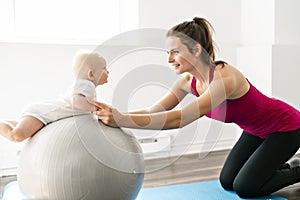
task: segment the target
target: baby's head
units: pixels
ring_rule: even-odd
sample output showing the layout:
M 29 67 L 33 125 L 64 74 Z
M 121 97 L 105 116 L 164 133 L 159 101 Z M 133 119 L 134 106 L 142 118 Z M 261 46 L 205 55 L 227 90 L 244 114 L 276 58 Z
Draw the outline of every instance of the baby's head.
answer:
M 101 85 L 107 82 L 108 74 L 109 73 L 106 68 L 106 62 L 105 60 L 99 53 L 90 51 L 82 50 L 81 50 L 77 52 L 78 53 L 74 56 L 73 63 L 73 67 L 74 73 L 77 79 L 84 79 L 89 80 L 95 84 L 95 86 Z

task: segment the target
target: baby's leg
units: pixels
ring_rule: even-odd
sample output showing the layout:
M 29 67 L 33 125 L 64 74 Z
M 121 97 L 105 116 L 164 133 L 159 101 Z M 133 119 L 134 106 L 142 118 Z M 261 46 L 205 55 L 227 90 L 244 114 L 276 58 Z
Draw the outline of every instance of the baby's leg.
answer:
M 9 120 L 7 120 L 7 122 L 14 126 L 15 126 L 19 123 L 17 121 Z
M 9 134 L 14 128 L 17 123 L 10 123 L 13 121 L 0 121 L 0 135 L 1 135 L 6 138 L 10 140 L 11 140 L 9 136 L 11 134 Z
M 41 129 L 44 125 L 41 121 L 34 117 L 30 116 L 25 116 L 16 124 L 17 123 L 5 122 L 0 122 L 0 134 L 10 140 L 13 141 L 19 142 L 24 140 L 34 135 L 37 131 Z

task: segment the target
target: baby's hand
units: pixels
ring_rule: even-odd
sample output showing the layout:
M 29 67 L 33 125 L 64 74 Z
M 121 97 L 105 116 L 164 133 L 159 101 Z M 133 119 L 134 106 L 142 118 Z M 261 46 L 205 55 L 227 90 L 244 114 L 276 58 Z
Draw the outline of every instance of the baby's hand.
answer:
M 88 102 L 96 107 L 96 110 L 107 110 L 111 109 L 111 106 L 108 105 L 103 103 L 92 100 L 88 100 Z
M 112 127 L 119 127 L 117 123 L 116 122 L 115 117 L 118 118 L 118 116 L 121 116 L 121 112 L 120 114 L 116 109 L 114 109 L 110 106 L 106 104 L 95 101 L 91 101 L 90 99 L 89 103 L 90 103 L 96 107 L 96 110 L 92 113 L 96 115 L 97 115 L 98 119 L 102 121 L 105 124 Z

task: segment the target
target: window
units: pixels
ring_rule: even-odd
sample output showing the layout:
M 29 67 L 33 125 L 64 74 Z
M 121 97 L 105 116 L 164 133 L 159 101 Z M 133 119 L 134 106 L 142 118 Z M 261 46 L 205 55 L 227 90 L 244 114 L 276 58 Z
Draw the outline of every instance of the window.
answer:
M 33 0 L 3 0 L 0 4 L 0 25 L 3 29 L 0 34 L 0 41 L 12 41 L 16 42 L 20 41 L 41 42 L 58 42 L 63 43 L 67 42 L 78 43 L 99 43 L 122 32 L 138 28 L 138 0 L 53 0 L 49 1 Z

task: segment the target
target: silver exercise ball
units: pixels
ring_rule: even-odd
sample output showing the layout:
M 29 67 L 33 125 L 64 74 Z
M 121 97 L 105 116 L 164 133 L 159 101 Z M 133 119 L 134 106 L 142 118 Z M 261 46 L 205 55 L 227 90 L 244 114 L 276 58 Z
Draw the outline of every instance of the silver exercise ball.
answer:
M 26 143 L 20 155 L 19 160 L 18 172 L 17 176 L 20 189 L 29 199 L 74 200 L 132 200 L 136 198 L 141 188 L 144 178 L 144 162 L 141 149 L 135 138 L 126 134 L 120 128 L 113 128 L 106 126 L 94 119 L 92 115 L 84 115 L 64 119 L 51 123 L 43 128 Z

